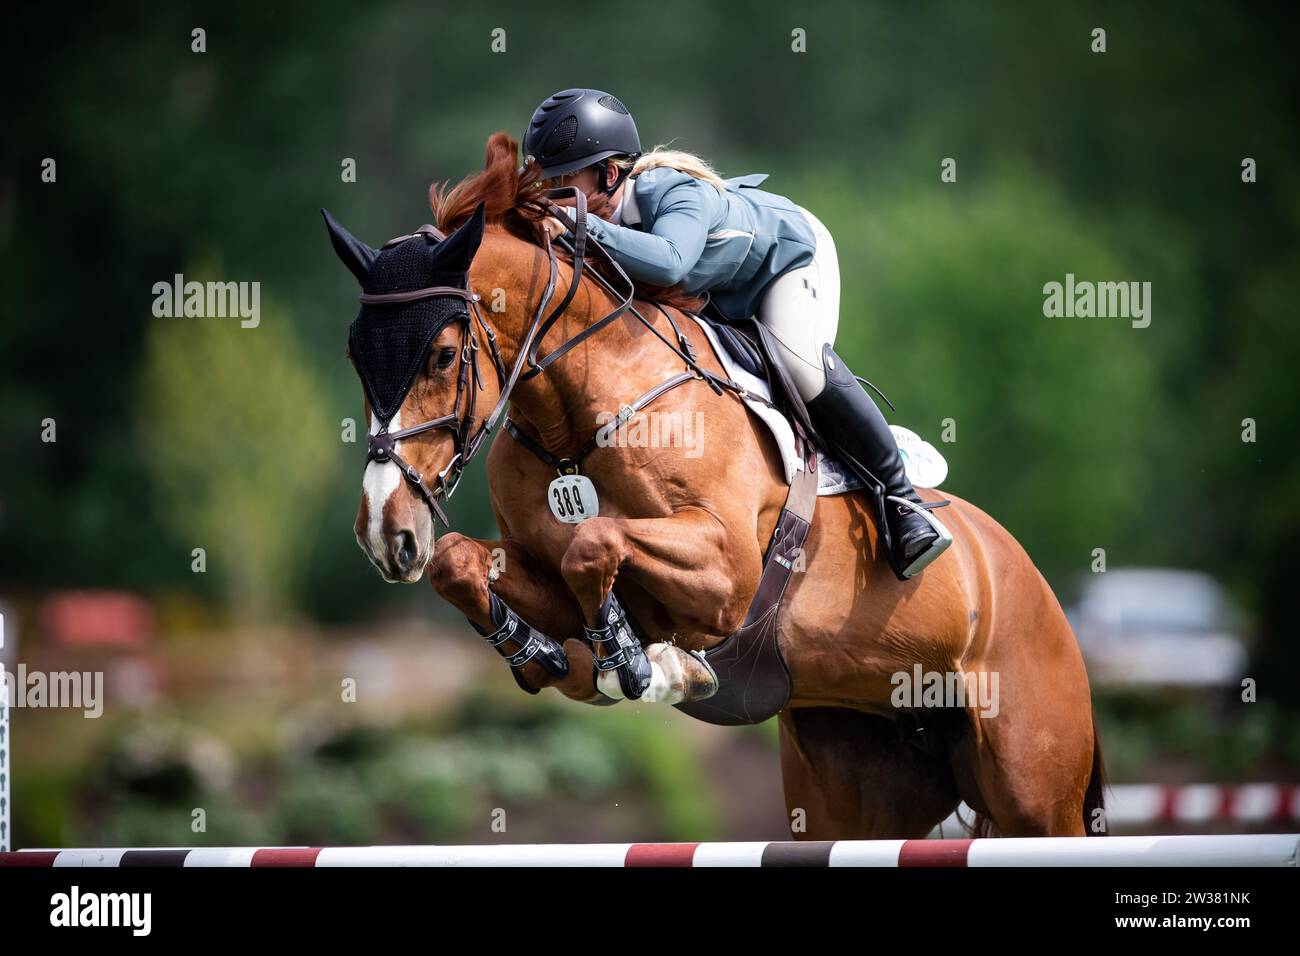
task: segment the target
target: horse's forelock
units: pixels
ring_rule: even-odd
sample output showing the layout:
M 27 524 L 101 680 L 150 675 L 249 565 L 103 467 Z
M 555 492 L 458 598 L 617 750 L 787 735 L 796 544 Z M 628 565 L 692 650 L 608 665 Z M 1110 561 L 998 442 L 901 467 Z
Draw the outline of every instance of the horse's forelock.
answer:
M 484 169 L 452 186 L 444 182 L 431 185 L 429 195 L 430 206 L 440 229 L 449 233 L 466 222 L 481 201 L 485 204 L 486 221 L 490 225 L 503 225 L 529 239 L 537 239 L 536 223 L 542 215 L 528 206 L 528 201 L 535 192 L 540 176 L 538 166 L 531 162 L 521 175 L 518 154 L 518 142 L 506 132 L 497 132 L 487 140 Z

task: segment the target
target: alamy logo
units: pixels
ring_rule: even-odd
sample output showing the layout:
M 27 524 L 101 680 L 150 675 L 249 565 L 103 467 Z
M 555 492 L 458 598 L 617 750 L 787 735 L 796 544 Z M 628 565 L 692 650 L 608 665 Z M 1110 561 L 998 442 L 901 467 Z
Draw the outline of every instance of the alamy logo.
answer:
M 5 695 L 11 708 L 55 708 L 82 709 L 85 718 L 96 719 L 103 714 L 103 672 L 55 672 L 29 671 L 25 663 L 19 663 L 16 669 L 0 671 L 0 692 Z
M 597 432 L 595 438 L 597 447 L 648 448 L 683 448 L 686 458 L 700 458 L 703 454 L 704 413 L 700 411 L 693 412 L 671 411 L 637 411 L 625 404 L 618 413 L 602 411 L 596 415 Z
M 260 323 L 260 282 L 210 282 L 185 281 L 184 276 L 178 273 L 171 282 L 156 282 L 152 289 L 154 295 L 153 316 L 158 317 L 240 318 L 242 328 L 256 328 Z
M 1092 318 L 1129 318 L 1133 328 L 1146 328 L 1151 322 L 1151 282 L 1104 282 L 1076 281 L 1073 273 L 1067 273 L 1064 284 L 1052 280 L 1043 286 L 1044 301 L 1043 314 L 1047 317 Z
M 151 931 L 151 893 L 82 893 L 77 885 L 73 885 L 68 893 L 56 893 L 51 898 L 50 924 L 54 927 L 68 928 L 79 927 L 127 927 L 132 929 L 134 936 L 148 936 Z
M 918 662 L 911 672 L 901 671 L 892 673 L 890 683 L 895 686 L 890 698 L 892 706 L 899 709 L 940 708 L 978 708 L 980 717 L 996 717 L 999 712 L 999 673 L 995 671 L 966 672 L 962 671 L 924 671 Z

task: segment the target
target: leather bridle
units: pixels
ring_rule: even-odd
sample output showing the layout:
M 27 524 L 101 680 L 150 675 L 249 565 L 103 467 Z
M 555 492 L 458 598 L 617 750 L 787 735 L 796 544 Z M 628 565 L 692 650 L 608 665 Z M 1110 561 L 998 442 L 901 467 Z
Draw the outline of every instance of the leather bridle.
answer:
M 437 499 L 451 497 L 463 469 L 456 467 L 466 453 L 469 425 L 473 418 L 478 389 L 483 385 L 477 362 L 478 338 L 474 327 L 475 319 L 482 325 L 490 342 L 499 380 L 504 383 L 504 372 L 493 333 L 483 320 L 478 310 L 479 296 L 471 291 L 450 286 L 437 286 L 420 290 L 416 293 L 400 293 L 388 295 L 361 295 L 363 304 L 378 304 L 413 301 L 421 298 L 460 297 L 467 301 L 467 312 L 455 321 L 463 324 L 456 395 L 452 410 L 449 414 L 397 431 L 389 431 L 387 426 L 368 436 L 367 462 L 393 462 L 400 470 L 404 478 L 413 485 L 433 513 L 447 527 L 448 519 Z M 452 434 L 454 454 L 452 460 L 436 477 L 437 485 L 432 489 L 419 472 L 396 451 L 396 443 L 400 440 L 438 429 L 449 430 Z M 468 394 L 465 416 L 457 415 L 462 396 Z
M 480 312 L 481 296 L 469 289 L 452 286 L 434 286 L 408 292 L 359 296 L 363 305 L 403 304 L 418 300 L 457 297 L 467 302 L 466 313 L 454 320 L 462 326 L 456 398 L 449 414 L 392 432 L 385 426 L 367 437 L 367 462 L 393 462 L 444 526 L 451 525 L 439 501 L 451 498 L 466 468 L 496 426 L 519 380 L 539 373 L 583 339 L 622 314 L 631 305 L 635 286 L 603 248 L 605 264 L 615 270 L 626 284 L 627 294 L 613 311 L 538 362 L 537 351 L 542 338 L 572 302 L 583 275 L 587 244 L 585 195 L 574 186 L 546 191 L 539 199 L 537 207 L 551 215 L 565 215 L 553 198 L 571 193 L 575 202 L 573 279 L 563 300 L 547 315 L 555 290 L 558 273 L 557 257 L 548 234 L 545 246 L 549 262 L 548 282 L 512 368 L 507 371 L 495 332 Z M 434 486 L 396 451 L 396 442 L 442 428 L 452 433 L 453 457 L 437 475 Z M 498 402 L 472 433 L 478 390 L 484 386 L 478 362 L 480 347 L 476 324 L 483 330 L 500 389 Z M 414 233 L 389 240 L 384 248 L 424 235 L 444 238 L 433 226 L 426 226 Z M 463 395 L 466 399 L 464 414 L 459 414 Z M 523 375 L 524 364 L 531 366 Z
M 570 247 L 574 272 L 565 297 L 548 313 L 557 283 L 559 261 L 548 233 L 544 241 L 549 263 L 549 278 L 512 367 L 507 371 L 494 330 L 479 311 L 480 296 L 467 287 L 435 286 L 408 292 L 359 296 L 364 305 L 402 304 L 423 299 L 457 297 L 466 301 L 468 310 L 454 321 L 463 324 L 455 403 L 448 414 L 398 431 L 381 430 L 368 436 L 367 462 L 393 462 L 445 528 L 451 525 L 439 502 L 451 498 L 466 468 L 494 430 L 517 384 L 540 374 L 577 345 L 629 311 L 686 363 L 691 375 L 674 377 L 669 388 L 698 377 L 720 395 L 725 388 L 743 396 L 745 388 L 698 366 L 692 344 L 668 315 L 678 338 L 675 345 L 632 306 L 636 286 L 611 254 L 587 234 L 586 196 L 579 188 L 571 186 L 544 191 L 532 205 L 541 212 L 559 218 L 575 235 Z M 538 354 L 544 338 L 571 303 L 583 278 L 589 249 L 617 279 L 625 292 L 616 291 L 612 283 L 598 271 L 585 272 L 620 303 L 606 315 L 577 333 L 542 358 Z M 396 442 L 441 428 L 452 432 L 453 457 L 437 475 L 434 486 L 396 451 Z M 493 409 L 472 433 L 478 390 L 484 386 L 477 359 L 481 349 L 475 323 L 482 328 L 501 391 Z M 433 226 L 423 226 L 415 233 L 389 240 L 383 248 L 423 235 L 444 238 Z M 573 198 L 573 218 L 553 200 L 562 197 Z M 642 405 L 669 390 L 661 385 L 637 401 Z M 463 396 L 467 396 L 464 415 L 458 414 Z

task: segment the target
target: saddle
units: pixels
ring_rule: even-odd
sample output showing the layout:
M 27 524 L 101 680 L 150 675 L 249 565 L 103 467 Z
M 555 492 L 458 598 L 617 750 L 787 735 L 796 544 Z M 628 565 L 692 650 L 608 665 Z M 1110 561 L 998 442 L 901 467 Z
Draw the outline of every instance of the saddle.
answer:
M 710 326 L 729 358 L 752 375 L 767 382 L 771 392 L 771 402 L 790 419 L 797 436 L 806 443 L 823 449 L 827 447 L 821 439 L 812 423 L 805 404 L 787 371 L 781 354 L 767 329 L 754 318 L 738 320 L 725 317 L 710 299 L 695 317 Z

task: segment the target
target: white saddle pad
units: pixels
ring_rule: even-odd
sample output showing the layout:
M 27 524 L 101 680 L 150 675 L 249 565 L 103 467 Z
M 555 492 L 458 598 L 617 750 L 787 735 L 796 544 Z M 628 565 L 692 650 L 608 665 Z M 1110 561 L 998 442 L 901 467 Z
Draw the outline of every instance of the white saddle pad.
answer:
M 945 459 L 933 446 L 908 429 L 895 425 L 891 425 L 901 453 L 909 480 L 917 487 L 937 488 L 947 475 L 948 467 Z M 746 406 L 765 424 L 776 443 L 782 459 L 787 483 L 793 480 L 798 464 L 793 430 L 785 415 L 752 397 L 745 397 Z M 818 451 L 818 496 L 830 496 L 861 488 L 864 483 L 836 459 Z M 751 394 L 767 399 L 771 397 L 768 384 L 734 363 L 729 354 L 720 344 L 712 327 L 692 316 L 709 341 L 728 377 L 745 388 Z

